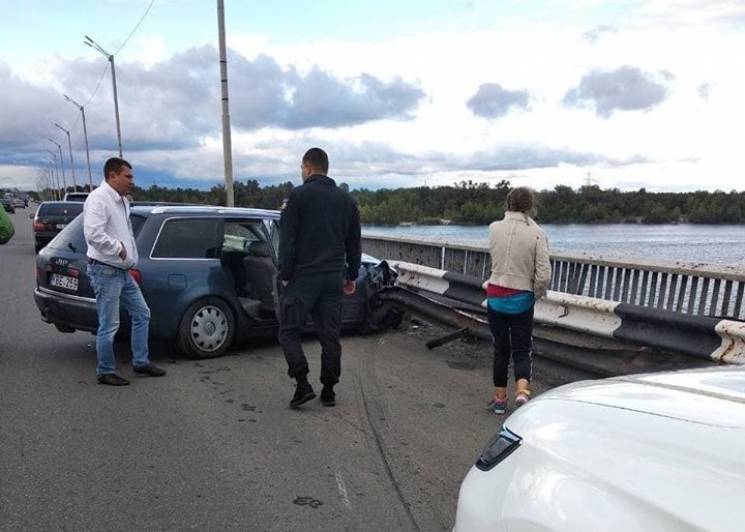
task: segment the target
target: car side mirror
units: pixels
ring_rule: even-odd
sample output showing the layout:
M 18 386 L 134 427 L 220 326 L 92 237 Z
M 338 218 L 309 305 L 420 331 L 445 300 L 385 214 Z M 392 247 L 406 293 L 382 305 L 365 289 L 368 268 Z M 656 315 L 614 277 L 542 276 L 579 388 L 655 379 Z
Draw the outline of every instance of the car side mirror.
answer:
M 29 219 L 32 219 L 33 221 L 35 214 L 35 213 L 30 213 L 29 215 Z

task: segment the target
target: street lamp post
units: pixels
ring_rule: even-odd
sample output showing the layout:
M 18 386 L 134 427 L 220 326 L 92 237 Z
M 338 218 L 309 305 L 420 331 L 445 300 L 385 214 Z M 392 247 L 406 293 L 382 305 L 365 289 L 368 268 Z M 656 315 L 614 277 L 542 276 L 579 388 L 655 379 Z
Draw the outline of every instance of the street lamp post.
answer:
M 89 175 L 89 191 L 93 191 L 92 176 L 90 162 L 89 149 L 86 123 L 85 112 L 84 106 L 81 105 L 67 95 L 64 95 L 64 98 L 69 102 L 76 106 L 81 111 L 82 119 L 86 151 L 88 173 Z
M 224 4 L 224 0 L 217 0 L 219 43 L 220 71 L 222 104 L 222 128 L 224 163 L 224 175 L 226 190 L 226 202 L 228 207 L 234 207 L 233 169 L 232 160 L 231 128 L 230 123 L 228 89 L 226 48 L 225 37 Z
M 117 89 L 115 69 L 114 55 L 107 52 L 99 45 L 88 36 L 85 36 L 84 44 L 96 50 L 107 58 L 111 66 L 114 103 L 117 132 L 118 146 L 119 154 L 120 158 L 123 157 L 122 148 L 119 113 Z
M 66 193 L 67 184 L 66 186 L 66 178 L 64 169 L 64 165 L 61 146 L 62 145 L 50 138 L 46 138 L 58 147 L 60 157 L 59 164 L 61 169 L 62 177 L 63 189 Z
M 67 134 L 68 142 L 70 162 L 72 176 L 73 186 L 73 191 L 77 193 L 77 187 L 74 167 L 73 152 L 72 154 L 71 142 L 70 131 L 66 129 L 60 125 L 56 123 L 53 124 Z
M 59 198 L 59 172 L 57 166 L 57 155 L 51 150 L 45 150 L 53 157 L 55 174 L 56 174 L 56 184 L 55 189 L 57 197 Z
M 52 185 L 53 177 L 50 160 L 45 160 L 46 166 L 45 168 L 46 172 L 46 181 L 48 193 L 52 199 L 55 199 L 53 184 Z

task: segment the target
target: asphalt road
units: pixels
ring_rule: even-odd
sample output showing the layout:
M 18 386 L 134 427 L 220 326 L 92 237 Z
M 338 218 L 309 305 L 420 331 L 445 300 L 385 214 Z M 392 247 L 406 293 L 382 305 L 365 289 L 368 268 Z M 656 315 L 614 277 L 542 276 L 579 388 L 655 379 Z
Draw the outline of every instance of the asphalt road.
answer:
M 165 345 L 155 348 L 154 361 L 169 370 L 166 378 L 133 377 L 125 346 L 118 355 L 121 373 L 133 379 L 129 387 L 114 388 L 96 384 L 93 336 L 86 333 L 62 334 L 41 320 L 32 298 L 34 253 L 27 208 L 13 215 L 17 236 L 0 250 L 0 530 L 241 530 L 246 531 L 451 530 L 460 482 L 485 443 L 502 421 L 484 409 L 491 392 L 489 351 L 483 345 L 451 344 L 428 352 L 423 339 L 438 332 L 426 327 L 402 326 L 401 330 L 373 337 L 345 336 L 342 380 L 337 389 L 337 407 L 324 409 L 316 400 L 297 411 L 287 406 L 294 389 L 280 349 L 273 339 L 242 347 L 224 358 L 198 362 L 184 359 Z M 538 391 L 587 376 L 536 360 L 534 388 Z M 311 338 L 306 344 L 314 380 L 319 372 L 319 347 Z

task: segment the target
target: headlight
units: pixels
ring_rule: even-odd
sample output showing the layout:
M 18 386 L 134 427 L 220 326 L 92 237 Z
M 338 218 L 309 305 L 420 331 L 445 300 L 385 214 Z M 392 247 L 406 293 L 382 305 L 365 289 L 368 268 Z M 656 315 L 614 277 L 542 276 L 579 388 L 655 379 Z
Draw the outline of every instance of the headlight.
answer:
M 500 431 L 492 437 L 476 462 L 476 467 L 483 471 L 489 471 L 508 456 L 520 446 L 521 438 L 504 427 Z

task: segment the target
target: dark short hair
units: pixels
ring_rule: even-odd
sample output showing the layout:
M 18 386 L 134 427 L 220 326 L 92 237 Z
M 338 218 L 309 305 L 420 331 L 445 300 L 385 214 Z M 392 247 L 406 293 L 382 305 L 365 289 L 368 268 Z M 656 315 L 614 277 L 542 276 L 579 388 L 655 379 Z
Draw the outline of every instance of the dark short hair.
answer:
M 113 172 L 117 173 L 124 167 L 132 169 L 131 164 L 127 161 L 121 158 L 116 157 L 112 157 L 107 160 L 104 166 L 104 177 L 107 181 L 109 173 Z
M 308 150 L 304 155 L 302 160 L 303 164 L 306 164 L 314 170 L 316 170 L 324 174 L 324 175 L 328 173 L 329 163 L 328 156 L 324 150 L 315 147 Z
M 509 192 L 505 201 L 505 210 L 516 212 L 528 213 L 534 209 L 535 205 L 535 197 L 532 189 L 525 187 L 516 187 Z

